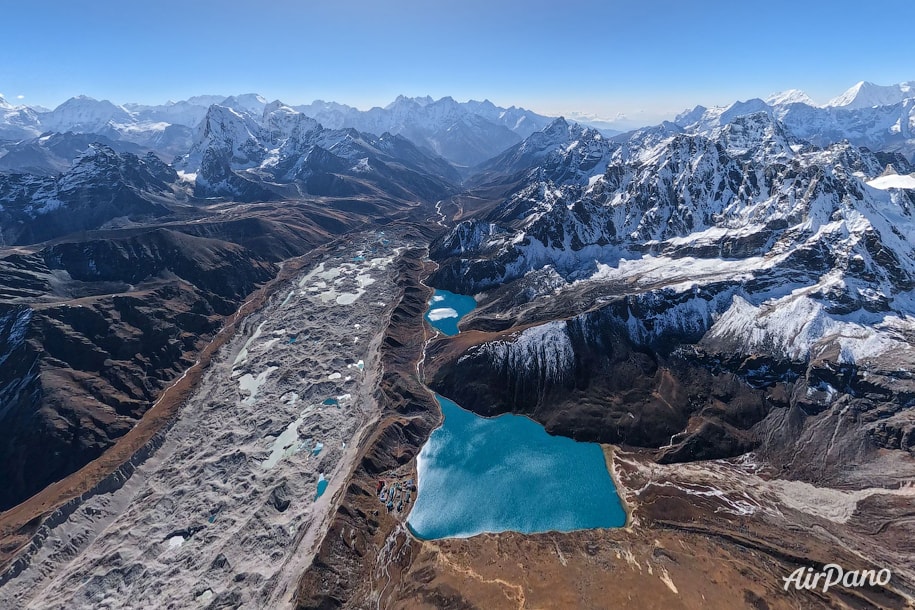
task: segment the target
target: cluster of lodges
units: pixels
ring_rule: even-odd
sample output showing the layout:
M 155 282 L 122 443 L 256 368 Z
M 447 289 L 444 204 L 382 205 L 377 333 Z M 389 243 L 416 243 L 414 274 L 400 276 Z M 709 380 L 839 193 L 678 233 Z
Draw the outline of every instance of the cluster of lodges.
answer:
M 396 511 L 400 512 L 409 504 L 416 489 L 415 480 L 411 478 L 406 481 L 395 481 L 379 480 L 377 484 L 376 491 L 379 499 L 389 512 Z

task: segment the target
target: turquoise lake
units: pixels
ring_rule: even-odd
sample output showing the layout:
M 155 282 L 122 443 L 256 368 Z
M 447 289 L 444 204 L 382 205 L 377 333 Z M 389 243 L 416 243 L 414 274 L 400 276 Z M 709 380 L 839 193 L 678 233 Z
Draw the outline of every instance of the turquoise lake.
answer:
M 410 529 L 420 538 L 431 539 L 468 537 L 485 532 L 515 531 L 525 533 L 619 527 L 625 526 L 626 515 L 608 471 L 602 448 L 598 444 L 577 442 L 569 438 L 549 435 L 541 425 L 525 417 L 509 414 L 493 418 L 484 418 L 462 408 L 451 400 L 437 395 L 444 417 L 443 425 L 434 431 L 418 456 L 417 498 L 408 518 Z M 444 329 L 437 326 L 444 318 L 429 321 L 449 336 L 457 333 L 457 322 L 469 311 L 467 297 L 443 291 L 435 291 L 445 299 L 430 302 L 430 310 L 448 308 L 464 312 L 447 319 L 450 325 Z
M 442 290 L 436 289 L 424 318 L 434 327 L 446 335 L 452 336 L 459 333 L 458 323 L 462 317 L 471 311 L 476 307 L 476 300 L 471 296 L 461 295 Z
M 329 480 L 325 479 L 323 473 L 321 473 L 317 482 L 316 494 L 315 499 L 316 500 L 321 497 L 326 490 L 329 484 Z
M 607 469 L 601 446 L 591 443 L 580 443 L 568 438 L 549 435 L 542 426 L 525 417 L 507 414 L 494 418 L 483 418 L 463 409 L 447 398 L 438 397 L 445 419 L 443 425 L 433 432 L 418 458 L 418 497 L 407 521 L 415 534 L 424 539 L 467 537 L 486 532 L 516 531 L 526 533 L 617 527 L 625 526 L 626 516 Z

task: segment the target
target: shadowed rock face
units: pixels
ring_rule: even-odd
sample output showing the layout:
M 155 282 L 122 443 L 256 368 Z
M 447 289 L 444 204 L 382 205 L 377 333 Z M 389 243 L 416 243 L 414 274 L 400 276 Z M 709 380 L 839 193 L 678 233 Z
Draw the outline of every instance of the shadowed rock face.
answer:
M 275 273 L 275 266 L 261 261 L 249 251 L 240 246 L 222 241 L 190 236 L 172 231 L 159 229 L 125 239 L 61 243 L 42 250 L 43 257 L 49 268 L 65 270 L 73 279 L 85 282 L 110 282 L 119 281 L 136 284 L 167 271 L 171 272 L 207 292 L 223 299 L 228 298 L 237 299 L 251 292 L 255 286 Z
M 704 333 L 672 328 L 651 340 L 634 340 L 628 324 L 632 309 L 640 309 L 640 319 L 649 320 L 668 304 L 625 297 L 605 307 L 567 319 L 529 326 L 522 318 L 512 330 L 490 333 L 467 330 L 457 339 L 441 339 L 431 344 L 426 372 L 432 389 L 487 417 L 509 412 L 525 414 L 542 423 L 549 432 L 583 440 L 654 449 L 661 464 L 734 457 L 754 450 L 785 475 L 825 484 L 853 484 L 858 475 L 848 473 L 847 463 L 866 461 L 880 448 L 911 452 L 914 438 L 911 408 L 915 402 L 915 387 L 910 374 L 876 366 L 837 365 L 834 353 L 803 361 L 715 349 L 701 340 Z M 472 314 L 465 328 L 475 326 Z
M 849 460 L 868 460 L 879 449 L 909 450 L 912 444 L 914 351 L 910 292 L 915 283 L 912 192 L 883 192 L 865 185 L 893 158 L 843 144 L 818 149 L 795 141 L 782 124 L 763 113 L 736 117 L 707 131 L 686 134 L 675 128 L 645 130 L 603 147 L 593 134 L 556 123 L 501 156 L 491 171 L 518 171 L 514 163 L 528 164 L 527 176 L 481 218 L 460 223 L 431 245 L 431 257 L 441 263 L 428 282 L 435 287 L 477 296 L 481 306 L 465 320 L 466 336 L 433 344 L 429 385 L 464 406 L 487 416 L 510 411 L 528 414 L 554 432 L 583 439 L 656 449 L 660 462 L 678 462 L 737 456 L 753 450 L 793 475 L 821 482 L 851 479 L 844 466 Z M 603 166 L 583 165 L 591 151 Z
M 255 287 L 274 276 L 278 267 L 236 244 L 163 230 L 155 230 L 125 238 L 53 245 L 36 254 L 31 269 L 59 273 L 54 280 L 60 290 L 67 290 L 66 282 L 79 288 L 121 286 L 122 294 L 105 294 L 57 303 L 1 306 L 0 352 L 5 360 L 2 369 L 3 409 L 0 413 L 0 478 L 6 482 L 0 494 L 0 508 L 9 507 L 95 458 L 135 424 L 163 388 L 194 361 L 194 356 L 222 326 L 222 316 L 230 314 Z M 5 276 L 8 286 L 20 278 Z
M 5 244 L 27 244 L 40 242 L 78 231 L 96 229 L 117 218 L 125 218 L 135 222 L 164 217 L 174 213 L 168 204 L 184 196 L 175 171 L 151 153 L 142 158 L 130 153 L 117 153 L 106 145 L 95 143 L 64 172 L 56 176 L 25 174 L 0 174 L 0 234 Z
M 176 167 L 196 175 L 194 190 L 197 197 L 228 197 L 238 201 L 266 201 L 306 194 L 331 197 L 373 196 L 383 199 L 399 198 L 433 201 L 452 193 L 461 176 L 445 159 L 420 149 L 404 137 L 383 133 L 380 137 L 350 129 L 325 129 L 313 119 L 277 102 L 267 106 L 260 117 L 224 106 L 213 105 L 201 123 L 189 152 L 176 160 Z
M 36 312 L 30 322 L 26 351 L 37 376 L 27 377 L 28 385 L 7 406 L 0 443 L 0 476 L 6 483 L 0 496 L 0 506 L 8 508 L 95 458 L 130 429 L 168 382 L 193 362 L 193 355 L 220 326 L 220 319 L 199 292 L 185 288 L 164 288 L 146 293 L 143 300 L 128 298 L 107 299 L 82 307 L 59 306 Z
M 729 372 L 712 373 L 695 361 L 660 345 L 642 345 L 632 342 L 620 314 L 626 311 L 625 301 L 603 310 L 514 332 L 496 333 L 477 343 L 477 335 L 469 332 L 465 343 L 443 340 L 431 346 L 430 387 L 465 407 L 488 417 L 511 411 L 527 415 L 544 424 L 549 433 L 567 435 L 577 440 L 656 448 L 668 444 L 672 437 L 696 425 L 691 418 L 701 415 L 716 424 L 719 434 L 710 436 L 710 441 L 684 459 L 707 459 L 736 456 L 756 446 L 746 430 L 766 416 L 767 407 L 764 398 Z

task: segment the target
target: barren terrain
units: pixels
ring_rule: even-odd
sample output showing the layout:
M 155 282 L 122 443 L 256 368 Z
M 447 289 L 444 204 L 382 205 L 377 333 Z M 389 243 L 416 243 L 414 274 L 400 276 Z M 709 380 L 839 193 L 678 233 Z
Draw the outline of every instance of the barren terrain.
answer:
M 195 392 L 181 409 L 160 446 L 120 488 L 88 498 L 64 521 L 49 527 L 42 545 L 29 551 L 27 566 L 0 587 L 0 598 L 6 607 L 62 608 L 85 607 L 191 607 L 198 605 L 272 607 L 289 598 L 299 574 L 309 564 L 313 547 L 321 540 L 327 516 L 351 470 L 359 439 L 370 430 L 379 413 L 372 394 L 377 381 L 378 348 L 396 296 L 393 263 L 405 237 L 372 232 L 353 237 L 276 292 L 262 310 L 246 319 L 240 336 L 218 352 Z M 318 483 L 328 481 L 319 498 Z

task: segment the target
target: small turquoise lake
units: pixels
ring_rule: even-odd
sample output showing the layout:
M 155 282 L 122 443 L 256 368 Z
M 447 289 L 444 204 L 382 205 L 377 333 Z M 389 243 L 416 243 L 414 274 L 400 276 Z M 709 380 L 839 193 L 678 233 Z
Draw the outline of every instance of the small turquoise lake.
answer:
M 437 289 L 434 294 L 424 317 L 432 326 L 446 335 L 452 336 L 459 333 L 458 323 L 462 317 L 471 311 L 476 307 L 476 300 L 471 296 L 461 295 Z
M 541 425 L 526 417 L 508 414 L 493 418 L 484 418 L 464 409 L 448 398 L 436 395 L 444 417 L 443 425 L 433 432 L 417 458 L 417 497 L 408 519 L 408 525 L 415 535 L 424 539 L 461 538 L 488 532 L 515 531 L 525 533 L 619 527 L 626 524 L 626 514 L 609 473 L 601 446 L 549 435 Z M 434 320 L 426 315 L 431 324 L 447 335 L 458 334 L 457 322 L 476 305 L 472 298 L 438 290 L 434 294 L 445 298 L 430 302 L 430 311 L 448 308 L 460 313 L 456 316 Z M 449 326 L 442 328 L 438 324 L 447 318 Z

